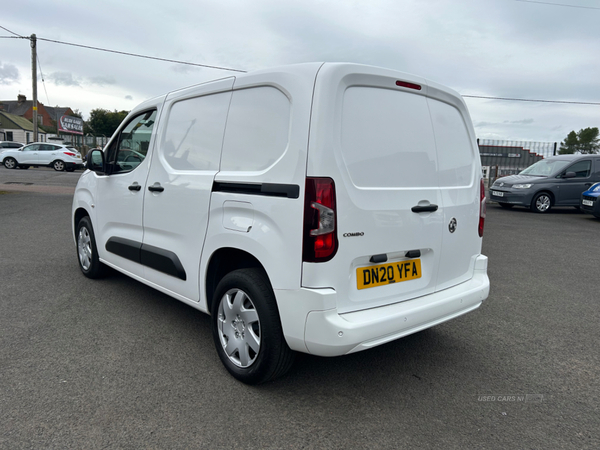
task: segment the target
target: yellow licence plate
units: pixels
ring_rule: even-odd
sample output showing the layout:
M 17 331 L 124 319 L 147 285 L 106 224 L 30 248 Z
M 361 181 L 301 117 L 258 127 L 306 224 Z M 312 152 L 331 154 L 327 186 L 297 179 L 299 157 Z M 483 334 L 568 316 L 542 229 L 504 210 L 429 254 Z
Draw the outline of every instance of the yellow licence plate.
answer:
M 411 260 L 403 261 L 375 266 L 356 268 L 357 282 L 357 289 L 363 289 L 416 279 L 422 277 L 421 268 L 421 263 L 420 259 L 415 259 Z

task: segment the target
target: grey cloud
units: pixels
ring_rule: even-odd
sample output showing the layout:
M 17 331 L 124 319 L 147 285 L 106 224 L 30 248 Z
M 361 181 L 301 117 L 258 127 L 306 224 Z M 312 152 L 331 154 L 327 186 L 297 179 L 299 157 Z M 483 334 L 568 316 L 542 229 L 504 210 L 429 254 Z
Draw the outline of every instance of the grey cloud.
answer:
M 130 95 L 128 95 L 124 97 L 126 98 L 124 99 L 129 100 L 133 100 L 133 97 Z
M 78 80 L 74 79 L 72 74 L 67 72 L 55 72 L 50 74 L 48 78 L 53 81 L 55 85 L 60 86 L 81 86 Z
M 2 64 L 0 61 L 0 84 L 8 85 L 13 83 L 19 80 L 19 72 L 17 67 L 11 64 Z
M 109 76 L 97 76 L 95 77 L 91 77 L 88 79 L 91 84 L 97 85 L 101 86 L 112 85 L 116 84 L 116 80 L 113 77 Z
M 529 118 L 531 119 L 525 119 L 519 120 L 509 121 L 507 120 L 503 122 L 506 124 L 530 124 L 534 123 L 534 119 Z

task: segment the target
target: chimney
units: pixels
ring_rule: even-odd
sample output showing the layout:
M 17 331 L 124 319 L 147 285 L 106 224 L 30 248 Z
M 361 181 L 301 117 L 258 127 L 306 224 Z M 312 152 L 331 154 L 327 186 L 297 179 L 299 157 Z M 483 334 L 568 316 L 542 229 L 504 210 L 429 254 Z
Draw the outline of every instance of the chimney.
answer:
M 19 104 L 20 103 L 22 103 L 26 101 L 26 96 L 22 94 L 19 94 L 17 99 L 18 99 Z

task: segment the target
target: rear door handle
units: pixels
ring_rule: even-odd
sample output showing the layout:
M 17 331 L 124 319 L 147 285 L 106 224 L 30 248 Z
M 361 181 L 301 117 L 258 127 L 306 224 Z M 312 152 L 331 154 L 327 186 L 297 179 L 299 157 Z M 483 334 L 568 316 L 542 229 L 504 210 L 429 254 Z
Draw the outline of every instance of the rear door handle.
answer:
M 141 185 L 140 185 L 136 182 L 135 182 L 127 188 L 131 191 L 140 191 L 141 189 Z
M 153 185 L 148 187 L 148 190 L 152 192 L 163 192 L 164 190 L 164 188 L 157 182 L 156 181 Z
M 411 211 L 416 213 L 427 212 L 433 212 L 437 211 L 438 207 L 439 206 L 434 204 L 430 204 L 428 205 L 418 205 L 411 207 Z

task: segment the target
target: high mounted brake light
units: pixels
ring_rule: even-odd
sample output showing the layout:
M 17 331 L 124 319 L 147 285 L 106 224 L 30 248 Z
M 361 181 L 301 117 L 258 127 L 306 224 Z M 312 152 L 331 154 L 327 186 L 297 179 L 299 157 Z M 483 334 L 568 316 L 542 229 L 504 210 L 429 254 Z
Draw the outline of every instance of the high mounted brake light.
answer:
M 323 262 L 328 261 L 333 258 L 337 250 L 336 215 L 336 210 L 335 187 L 332 178 L 306 178 L 304 217 L 303 242 L 303 261 L 308 262 Z
M 396 80 L 396 85 L 402 87 L 418 90 L 421 90 L 422 88 L 420 85 L 413 83 L 402 81 L 398 80 L 397 82 Z

